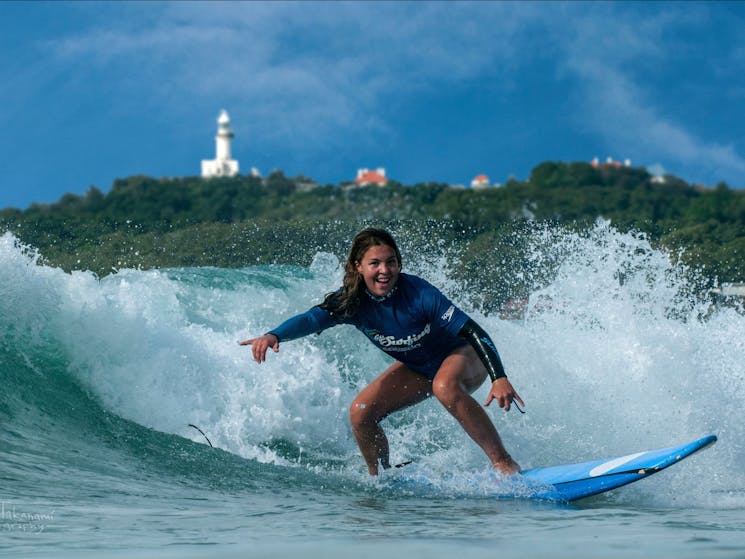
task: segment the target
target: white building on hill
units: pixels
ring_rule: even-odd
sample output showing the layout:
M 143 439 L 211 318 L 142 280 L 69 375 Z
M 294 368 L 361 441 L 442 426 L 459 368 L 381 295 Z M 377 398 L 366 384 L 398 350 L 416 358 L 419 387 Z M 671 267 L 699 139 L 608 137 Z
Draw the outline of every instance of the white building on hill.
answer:
M 222 110 L 217 120 L 218 124 L 218 131 L 215 137 L 216 143 L 216 156 L 214 160 L 202 160 L 201 165 L 201 174 L 203 178 L 220 177 L 226 176 L 230 177 L 238 175 L 239 169 L 239 164 L 237 160 L 231 159 L 231 142 L 234 136 L 230 124 L 230 120 L 227 112 Z
M 631 168 L 631 160 L 626 158 L 622 164 L 620 161 L 616 161 L 611 157 L 607 157 L 605 163 L 600 163 L 599 158 L 595 157 L 591 162 L 591 166 L 595 168 L 612 168 L 610 167 L 619 168 L 624 167 Z

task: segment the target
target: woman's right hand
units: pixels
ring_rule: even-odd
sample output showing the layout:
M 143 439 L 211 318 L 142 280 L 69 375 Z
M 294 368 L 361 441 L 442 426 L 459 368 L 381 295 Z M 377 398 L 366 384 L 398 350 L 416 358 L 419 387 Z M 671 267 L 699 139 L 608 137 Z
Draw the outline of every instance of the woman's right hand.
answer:
M 258 363 L 263 363 L 266 359 L 266 352 L 270 347 L 275 353 L 279 351 L 279 339 L 273 334 L 263 334 L 265 335 L 255 338 L 246 340 L 238 343 L 242 346 L 251 345 L 254 360 Z

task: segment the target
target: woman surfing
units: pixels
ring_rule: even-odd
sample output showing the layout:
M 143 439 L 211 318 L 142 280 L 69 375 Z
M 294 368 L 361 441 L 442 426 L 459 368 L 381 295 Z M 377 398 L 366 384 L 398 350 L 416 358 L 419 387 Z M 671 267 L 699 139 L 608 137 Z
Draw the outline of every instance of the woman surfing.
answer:
M 495 346 L 486 332 L 431 284 L 416 276 L 403 273 L 401 256 L 395 241 L 386 230 L 367 227 L 355 236 L 345 266 L 343 287 L 325 297 L 323 303 L 287 320 L 262 336 L 239 342 L 251 346 L 254 360 L 258 363 L 264 363 L 268 349 L 278 352 L 281 343 L 315 333 L 340 324 L 351 324 L 366 335 L 376 346 L 396 360 L 356 396 L 350 407 L 351 427 L 370 474 L 377 475 L 379 467 L 389 468 L 389 444 L 379 422 L 392 413 L 415 404 L 433 395 L 459 422 L 468 435 L 481 447 L 496 470 L 504 474 L 518 473 L 521 469 L 505 448 L 494 425 L 486 412 L 471 395 L 489 375 L 492 381 L 485 407 L 495 400 L 507 412 L 515 401 L 525 405 L 508 379 Z

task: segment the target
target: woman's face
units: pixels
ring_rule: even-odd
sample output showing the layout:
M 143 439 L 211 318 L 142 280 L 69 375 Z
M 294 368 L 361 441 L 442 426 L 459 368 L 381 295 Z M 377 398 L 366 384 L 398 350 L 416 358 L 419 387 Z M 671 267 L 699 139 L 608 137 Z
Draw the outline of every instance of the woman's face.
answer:
M 400 268 L 394 249 L 387 245 L 376 245 L 367 249 L 361 260 L 356 262 L 356 266 L 357 272 L 361 274 L 363 278 L 368 291 L 374 295 L 381 297 L 387 295 L 396 285 L 400 272 Z

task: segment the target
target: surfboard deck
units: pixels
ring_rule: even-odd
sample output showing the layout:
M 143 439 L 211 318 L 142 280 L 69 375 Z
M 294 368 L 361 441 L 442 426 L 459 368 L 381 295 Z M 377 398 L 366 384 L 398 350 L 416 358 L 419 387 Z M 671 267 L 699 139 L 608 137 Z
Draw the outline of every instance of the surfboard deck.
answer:
M 569 502 L 599 494 L 648 477 L 715 443 L 718 439 L 714 434 L 687 443 L 667 448 L 645 451 L 618 457 L 602 459 L 579 463 L 537 468 L 524 471 L 519 475 L 531 484 L 536 483 L 535 491 L 529 494 L 527 498 L 540 500 Z
M 566 503 L 606 492 L 650 476 L 715 443 L 718 439 L 713 434 L 693 441 L 676 446 L 578 463 L 551 466 L 526 470 L 517 475 L 498 479 L 489 495 L 499 499 L 523 499 Z M 391 486 L 415 494 L 428 494 L 440 484 L 439 474 L 408 462 L 390 480 Z M 483 481 L 474 481 L 474 488 L 480 491 L 484 488 Z

